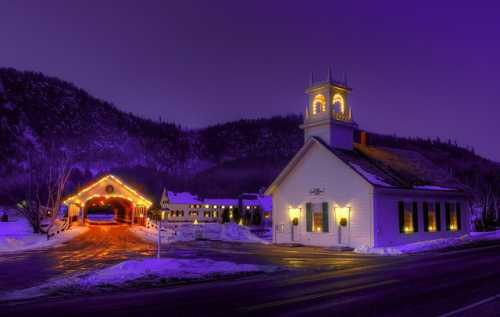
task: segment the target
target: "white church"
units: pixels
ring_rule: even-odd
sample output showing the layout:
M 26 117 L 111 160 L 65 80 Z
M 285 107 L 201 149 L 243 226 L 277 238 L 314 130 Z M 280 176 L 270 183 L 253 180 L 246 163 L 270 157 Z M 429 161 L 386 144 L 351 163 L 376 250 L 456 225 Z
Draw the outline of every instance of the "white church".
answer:
M 306 90 L 308 101 L 302 126 L 304 131 L 305 143 L 265 192 L 273 196 L 273 243 L 297 243 L 316 246 L 381 247 L 405 244 L 425 240 L 461 236 L 469 231 L 470 211 L 467 190 L 445 170 L 436 166 L 418 152 L 386 147 L 375 147 L 367 144 L 367 134 L 361 131 L 358 144 L 354 142 L 354 134 L 357 129 L 349 102 L 350 88 L 344 83 L 333 81 L 329 75 L 327 81 L 313 84 Z

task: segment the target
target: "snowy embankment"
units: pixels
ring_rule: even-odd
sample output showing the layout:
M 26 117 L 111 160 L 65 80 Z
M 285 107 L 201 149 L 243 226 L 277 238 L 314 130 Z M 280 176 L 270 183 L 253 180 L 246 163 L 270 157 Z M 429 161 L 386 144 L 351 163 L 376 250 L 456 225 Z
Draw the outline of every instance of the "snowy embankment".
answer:
M 207 259 L 177 259 L 167 258 L 165 259 L 154 259 L 128 260 L 104 269 L 50 281 L 42 285 L 26 289 L 9 292 L 0 296 L 0 301 L 25 299 L 58 294 L 71 294 L 103 291 L 106 288 L 135 287 L 142 284 L 147 285 L 172 282 L 180 280 L 197 280 L 241 274 L 262 273 L 275 271 L 277 267 L 248 264 L 237 264 L 232 262 L 218 261 Z
M 32 229 L 27 220 L 21 217 L 11 216 L 8 222 L 0 222 L 0 253 L 24 251 L 36 249 L 53 247 L 70 240 L 87 230 L 87 227 L 73 227 L 68 230 L 55 235 L 48 239 L 46 234 L 34 234 Z
M 201 224 L 178 224 L 176 225 L 170 224 L 167 228 L 161 229 L 166 231 L 162 235 L 162 242 L 165 243 L 179 241 L 208 240 L 257 243 L 269 244 L 269 241 L 258 237 L 251 232 L 247 227 L 232 223 L 225 224 L 211 223 L 203 223 Z M 131 231 L 140 237 L 148 241 L 155 242 L 157 241 L 157 230 L 154 228 L 148 228 L 136 226 L 130 229 Z
M 411 254 L 436 250 L 463 245 L 473 242 L 491 240 L 500 240 L 500 230 L 496 231 L 488 232 L 472 232 L 469 234 L 456 238 L 440 239 L 417 242 L 399 246 L 389 247 L 370 248 L 365 246 L 360 247 L 355 249 L 354 252 L 364 254 L 389 255 L 396 255 Z

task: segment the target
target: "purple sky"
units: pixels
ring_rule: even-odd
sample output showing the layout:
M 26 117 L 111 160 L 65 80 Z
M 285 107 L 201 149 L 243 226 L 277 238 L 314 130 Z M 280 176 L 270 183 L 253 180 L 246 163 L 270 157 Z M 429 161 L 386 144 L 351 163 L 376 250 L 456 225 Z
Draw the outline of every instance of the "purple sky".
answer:
M 500 123 L 500 36 L 499 7 L 478 1 L 469 1 L 461 7 L 455 0 L 449 5 L 436 6 L 441 1 L 421 2 L 413 7 L 405 1 L 392 2 L 374 1 L 301 1 L 300 6 L 293 1 L 172 1 L 3 1 L 0 5 L 0 65 L 41 72 L 71 81 L 98 97 L 113 102 L 121 109 L 155 119 L 160 117 L 187 127 L 198 127 L 231 120 L 301 112 L 305 104 L 304 92 L 311 71 L 315 72 L 317 78 L 325 78 L 327 66 L 332 64 L 335 74 L 341 77 L 347 71 L 353 91 L 351 100 L 354 116 L 360 127 L 373 131 L 408 136 L 437 136 L 455 139 L 461 144 L 474 146 L 477 152 L 500 162 Z

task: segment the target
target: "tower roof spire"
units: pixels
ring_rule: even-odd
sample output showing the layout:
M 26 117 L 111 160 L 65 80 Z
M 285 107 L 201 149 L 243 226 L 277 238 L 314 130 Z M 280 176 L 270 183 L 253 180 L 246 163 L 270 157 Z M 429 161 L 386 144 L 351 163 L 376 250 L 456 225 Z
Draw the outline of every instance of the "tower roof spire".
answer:
M 333 79 L 332 78 L 332 67 L 330 66 L 328 66 L 328 70 L 327 79 L 328 83 L 332 83 Z

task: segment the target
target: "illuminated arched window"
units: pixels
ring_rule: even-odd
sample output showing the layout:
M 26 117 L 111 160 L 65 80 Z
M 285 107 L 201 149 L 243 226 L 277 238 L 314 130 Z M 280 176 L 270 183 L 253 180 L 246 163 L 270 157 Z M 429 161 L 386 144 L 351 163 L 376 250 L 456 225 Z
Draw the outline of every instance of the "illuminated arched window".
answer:
M 336 94 L 333 96 L 332 103 L 334 106 L 334 111 L 344 113 L 345 109 L 345 106 L 344 99 L 340 94 Z
M 326 112 L 326 99 L 323 95 L 319 94 L 315 96 L 312 103 L 312 111 L 313 115 L 314 115 L 320 112 Z

